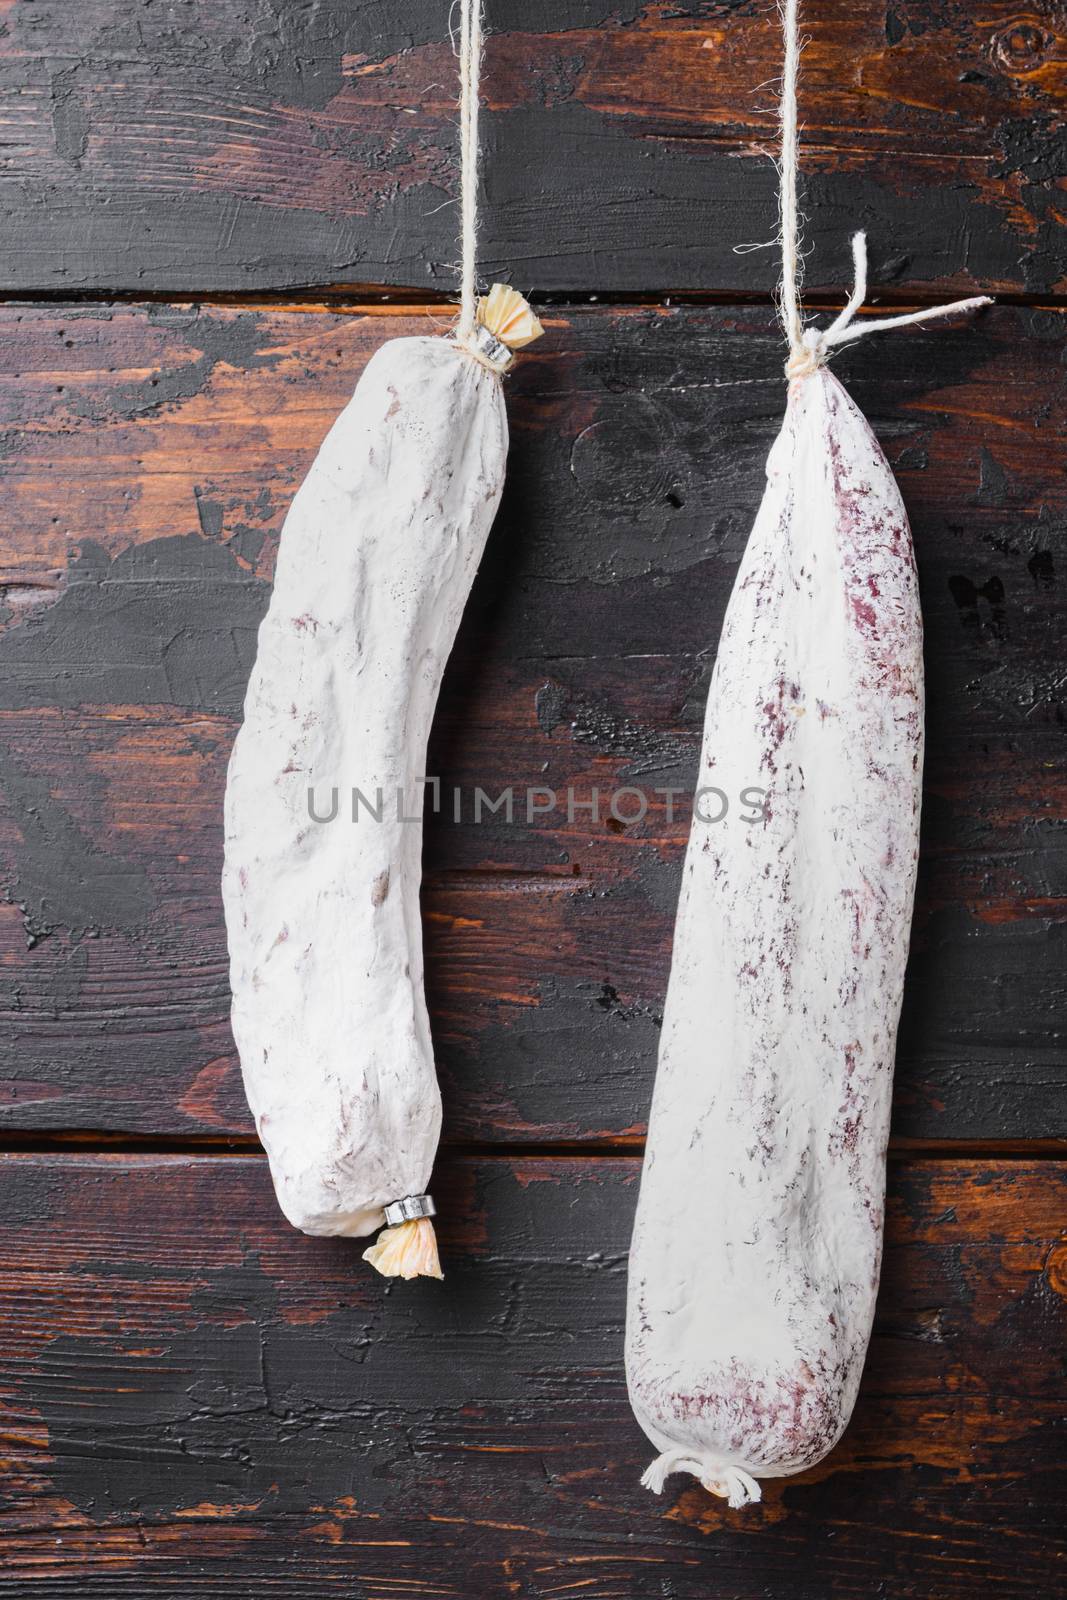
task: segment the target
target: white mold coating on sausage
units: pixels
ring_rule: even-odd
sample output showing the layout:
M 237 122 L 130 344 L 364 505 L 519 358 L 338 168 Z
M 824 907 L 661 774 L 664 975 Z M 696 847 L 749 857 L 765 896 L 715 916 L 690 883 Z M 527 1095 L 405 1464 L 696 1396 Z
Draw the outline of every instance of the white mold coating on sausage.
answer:
M 292 1224 L 312 1234 L 366 1235 L 381 1225 L 383 1205 L 427 1188 L 440 1128 L 441 1110 L 424 995 L 420 906 L 422 824 L 397 820 L 395 797 L 401 787 L 409 817 L 420 798 L 428 733 L 445 666 L 502 491 L 509 438 L 500 379 L 442 338 L 406 338 L 387 342 L 371 359 L 296 496 L 284 524 L 274 586 L 227 778 L 223 890 L 231 958 L 232 1018 L 247 1094 L 283 1210 Z M 374 803 L 381 789 L 384 820 L 350 820 L 353 785 Z M 329 823 L 311 820 L 307 790 L 314 788 L 317 814 L 329 815 L 332 787 L 338 788 L 338 816 Z
M 768 484 L 729 602 L 709 695 L 698 782 L 734 795 L 751 785 L 767 791 L 763 819 L 692 825 L 685 865 L 656 1083 L 629 1269 L 626 1364 L 631 1405 L 645 1433 L 664 1455 L 646 1477 L 654 1488 L 670 1470 L 689 1470 L 737 1505 L 759 1494 L 751 1479 L 795 1473 L 822 1459 L 838 1440 L 851 1415 L 871 1327 L 880 1266 L 891 1083 L 918 856 L 923 730 L 922 632 L 911 534 L 895 480 L 866 420 L 834 377 L 822 369 L 793 384 L 784 425 L 768 460 Z

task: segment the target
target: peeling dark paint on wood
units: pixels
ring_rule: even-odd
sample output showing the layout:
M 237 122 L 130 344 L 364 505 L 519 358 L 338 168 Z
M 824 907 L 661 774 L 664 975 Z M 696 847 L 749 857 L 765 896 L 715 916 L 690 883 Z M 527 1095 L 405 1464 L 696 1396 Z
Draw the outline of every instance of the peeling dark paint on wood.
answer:
M 67 572 L 64 591 L 0 634 L 0 708 L 12 710 L 44 704 L 72 709 L 89 704 L 164 704 L 238 716 L 255 652 L 256 631 L 269 598 L 269 586 L 243 570 L 232 553 L 218 543 L 191 535 L 175 535 L 130 546 L 110 560 L 100 547 L 86 540 Z
M 357 281 L 448 289 L 457 253 L 455 63 L 447 37 L 447 5 L 225 0 L 176 9 L 136 0 L 118 11 L 109 0 L 8 0 L 0 43 L 0 101 L 10 152 L 0 196 L 5 238 L 3 281 L 12 288 L 248 289 Z M 732 245 L 768 238 L 776 216 L 775 177 L 764 148 L 774 139 L 771 82 L 780 70 L 780 41 L 773 6 L 733 3 L 583 5 L 495 0 L 488 8 L 482 261 L 487 274 L 513 273 L 519 287 L 536 290 L 734 288 L 742 279 Z M 1023 13 L 1009 0 L 974 9 L 910 0 L 885 10 L 826 0 L 807 17 L 802 106 L 813 283 L 840 283 L 847 275 L 847 237 L 858 225 L 869 229 L 876 281 L 1041 291 L 1063 286 L 1064 77 L 1067 72 L 1067 28 L 1055 0 L 1040 0 Z M 769 290 L 777 272 L 770 250 L 745 259 L 745 286 Z

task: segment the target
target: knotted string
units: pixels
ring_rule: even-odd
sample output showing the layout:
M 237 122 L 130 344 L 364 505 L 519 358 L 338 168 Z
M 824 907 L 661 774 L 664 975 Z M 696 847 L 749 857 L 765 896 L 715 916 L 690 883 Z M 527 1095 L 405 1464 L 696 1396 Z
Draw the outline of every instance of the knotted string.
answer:
M 798 27 L 798 0 L 780 0 L 784 39 L 783 80 L 779 106 L 781 133 L 780 181 L 780 223 L 782 258 L 782 277 L 779 292 L 780 320 L 791 350 L 784 371 L 790 380 L 805 377 L 825 364 L 833 347 L 862 338 L 870 333 L 913 324 L 973 310 L 993 302 L 989 296 L 977 296 L 907 314 L 855 323 L 853 317 L 865 299 L 867 284 L 866 234 L 859 232 L 853 236 L 854 286 L 846 305 L 826 330 L 804 326 L 800 292 L 801 269 L 797 191 L 799 141 L 797 119 L 797 89 L 801 48 Z
M 646 1470 L 641 1479 L 642 1485 L 657 1494 L 662 1493 L 666 1478 L 674 1473 L 687 1472 L 698 1478 L 704 1488 L 727 1501 L 730 1509 L 740 1509 L 747 1504 L 761 1501 L 761 1487 L 753 1476 L 738 1465 L 721 1461 L 712 1456 L 682 1448 L 674 1448 L 656 1457 Z
M 482 0 L 460 0 L 461 16 L 459 59 L 460 84 L 461 234 L 460 314 L 456 331 L 458 339 L 467 340 L 474 329 L 476 310 L 476 255 L 479 146 L 478 135 L 479 83 L 483 47 Z

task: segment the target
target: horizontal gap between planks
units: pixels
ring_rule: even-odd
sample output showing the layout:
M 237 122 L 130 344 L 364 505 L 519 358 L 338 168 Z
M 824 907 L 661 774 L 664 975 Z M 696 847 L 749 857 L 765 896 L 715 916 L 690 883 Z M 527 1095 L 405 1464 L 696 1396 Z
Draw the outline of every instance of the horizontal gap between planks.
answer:
M 377 285 L 323 286 L 270 290 L 148 290 L 100 288 L 89 290 L 0 289 L 0 305 L 51 305 L 180 304 L 247 309 L 284 309 L 305 313 L 318 312 L 416 316 L 459 312 L 452 294 L 389 288 Z M 581 311 L 622 308 L 657 310 L 672 307 L 773 307 L 776 303 L 773 292 L 738 290 L 704 291 L 681 290 L 621 292 L 586 290 L 530 293 L 530 303 L 546 311 Z M 939 305 L 962 295 L 959 290 L 932 291 L 873 286 L 878 311 L 919 309 Z M 1030 295 L 1006 292 L 993 294 L 996 304 L 1057 312 L 1067 309 L 1067 294 Z M 841 291 L 823 290 L 804 295 L 807 311 L 839 310 L 848 286 L 842 285 Z M 972 293 L 986 292 L 976 285 Z
M 57 1130 L 47 1132 L 9 1130 L 0 1134 L 0 1155 L 25 1155 L 189 1156 L 200 1158 L 266 1158 L 262 1147 L 253 1135 L 211 1136 L 137 1136 L 103 1131 Z M 644 1153 L 644 1138 L 636 1135 L 611 1138 L 517 1142 L 505 1140 L 443 1142 L 440 1153 L 447 1159 L 576 1159 L 631 1159 Z M 891 1141 L 888 1154 L 891 1161 L 1067 1161 L 1067 1139 L 1040 1139 L 931 1141 L 900 1139 Z

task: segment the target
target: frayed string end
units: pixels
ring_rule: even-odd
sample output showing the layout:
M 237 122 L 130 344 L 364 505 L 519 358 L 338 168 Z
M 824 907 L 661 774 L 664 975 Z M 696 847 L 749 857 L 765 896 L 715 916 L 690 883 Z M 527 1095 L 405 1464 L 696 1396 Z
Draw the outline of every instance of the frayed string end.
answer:
M 834 347 L 857 340 L 871 333 L 917 324 L 958 314 L 968 313 L 993 302 L 990 296 L 978 296 L 920 310 L 916 312 L 857 322 L 853 320 L 866 295 L 867 283 L 866 236 L 858 231 L 853 237 L 854 286 L 845 306 L 832 323 L 826 329 L 804 328 L 792 346 L 785 371 L 790 381 L 807 376 L 826 363 Z
M 674 1473 L 687 1472 L 695 1476 L 708 1491 L 726 1500 L 731 1509 L 738 1510 L 751 1503 L 758 1503 L 762 1497 L 759 1483 L 747 1472 L 737 1465 L 724 1463 L 709 1456 L 695 1455 L 687 1450 L 677 1449 L 663 1453 L 654 1459 L 641 1477 L 642 1486 L 657 1494 L 662 1493 L 667 1478 Z

